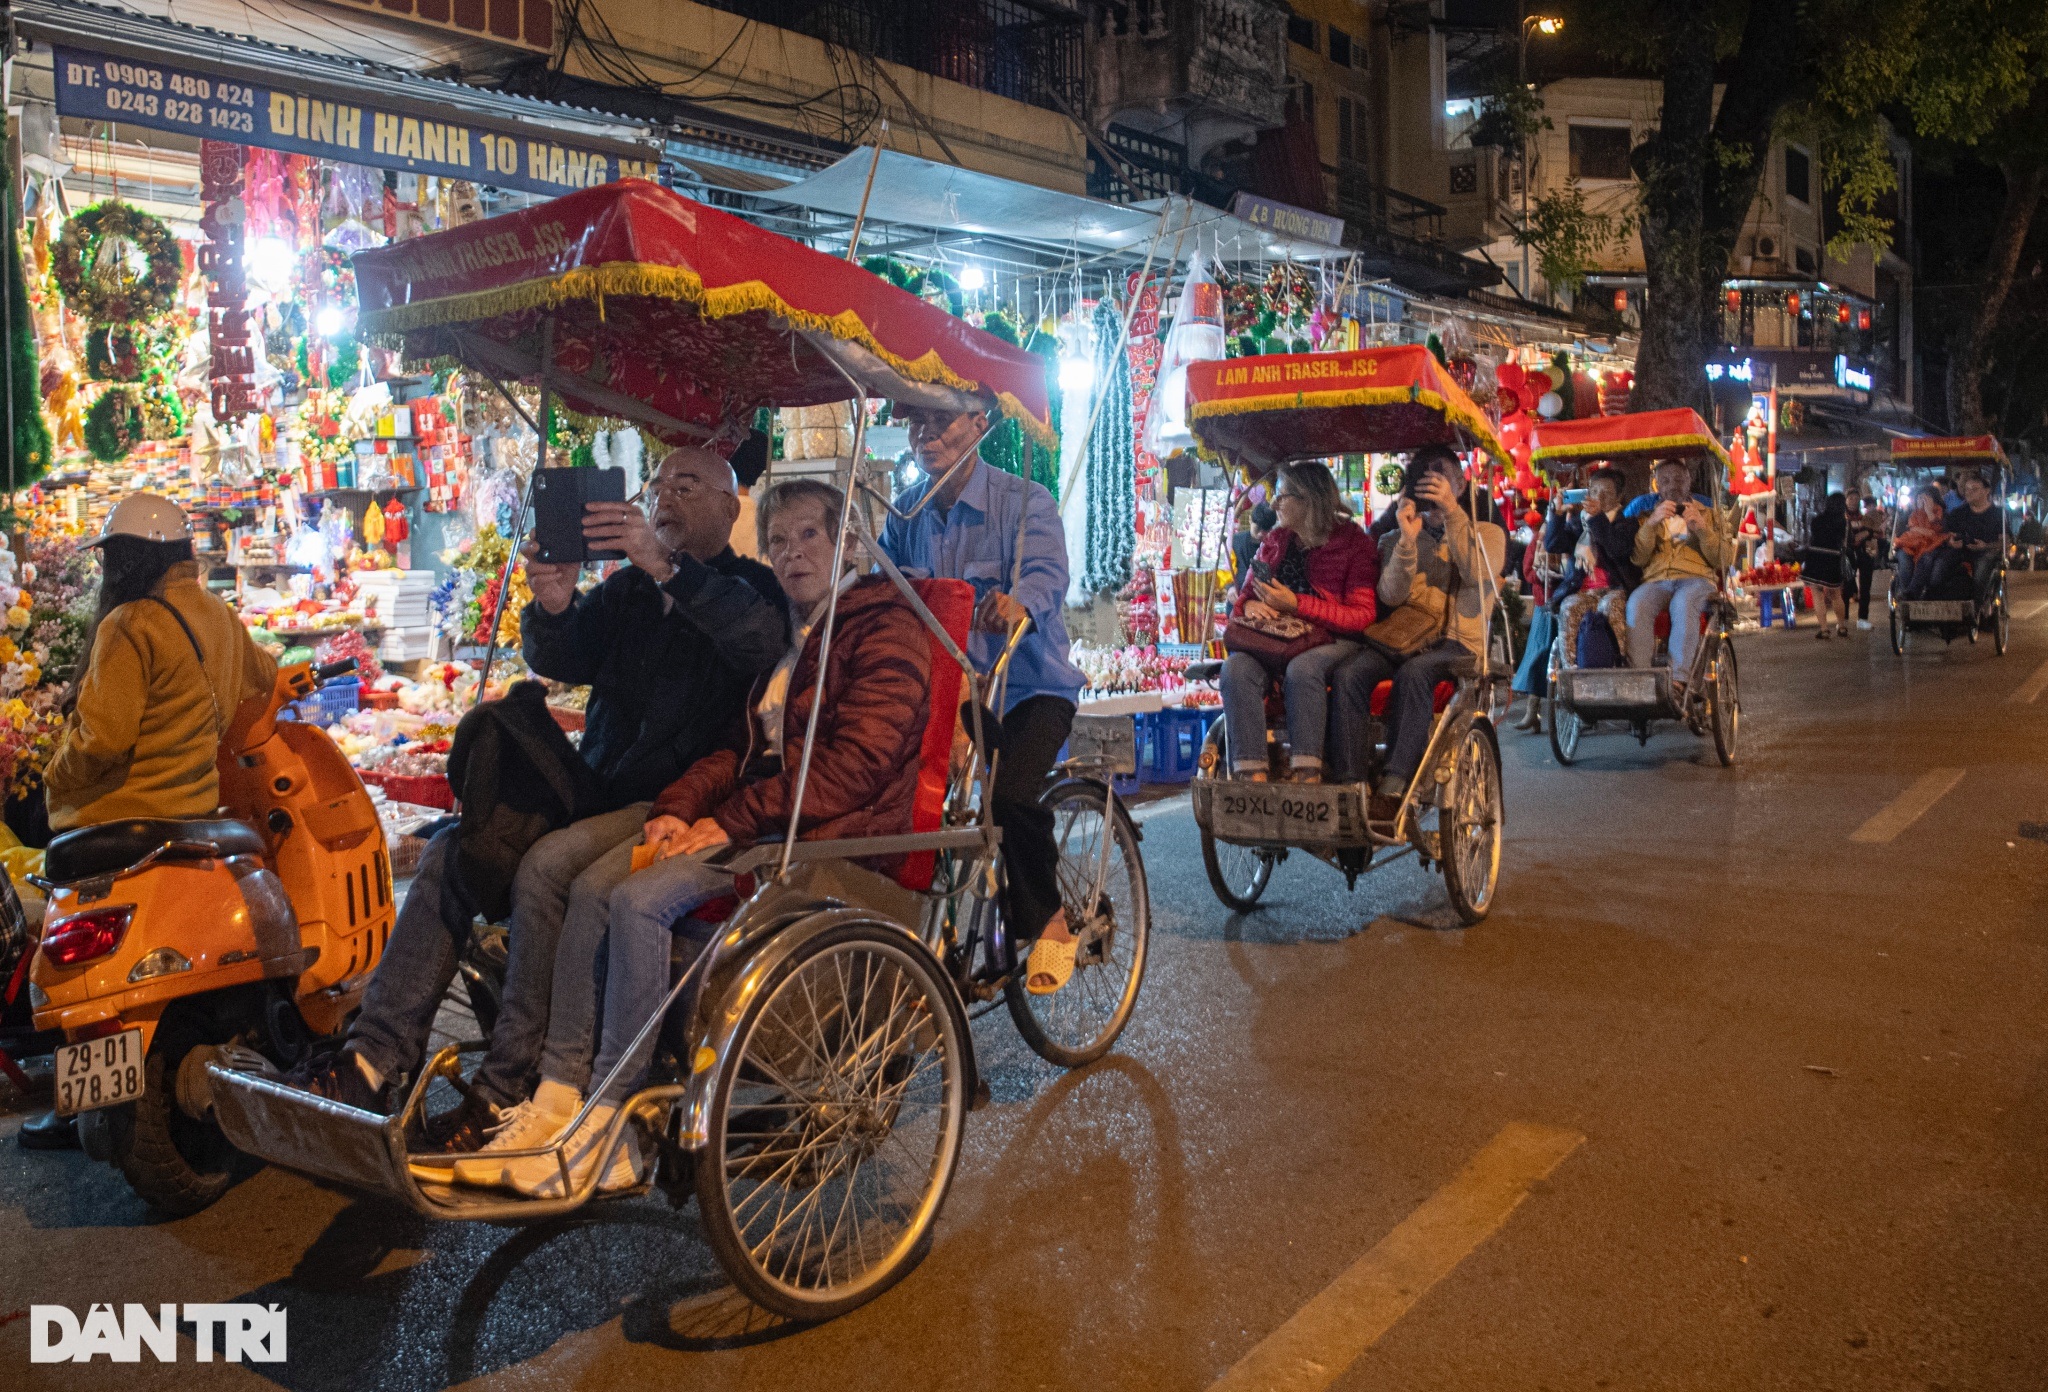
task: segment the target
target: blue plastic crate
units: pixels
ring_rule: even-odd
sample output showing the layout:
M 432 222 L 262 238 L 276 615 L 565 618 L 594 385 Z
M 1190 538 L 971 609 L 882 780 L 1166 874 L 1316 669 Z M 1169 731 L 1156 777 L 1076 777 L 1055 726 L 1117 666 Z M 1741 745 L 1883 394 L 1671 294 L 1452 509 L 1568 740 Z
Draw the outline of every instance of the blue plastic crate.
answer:
M 1138 747 L 1141 782 L 1175 784 L 1189 782 L 1195 775 L 1208 725 L 1217 712 L 1197 709 L 1168 708 L 1139 718 Z
M 356 711 L 359 706 L 361 685 L 359 679 L 352 677 L 332 679 L 314 693 L 284 708 L 279 717 L 325 727 Z

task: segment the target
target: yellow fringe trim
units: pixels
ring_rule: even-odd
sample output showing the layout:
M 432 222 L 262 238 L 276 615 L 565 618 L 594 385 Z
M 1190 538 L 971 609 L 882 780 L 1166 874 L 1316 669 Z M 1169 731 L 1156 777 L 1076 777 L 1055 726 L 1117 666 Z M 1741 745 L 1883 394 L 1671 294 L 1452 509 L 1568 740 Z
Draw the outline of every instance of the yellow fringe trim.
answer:
M 952 372 L 934 349 L 913 360 L 888 351 L 852 309 L 829 317 L 792 307 L 763 282 L 751 281 L 706 289 L 699 274 L 684 268 L 633 262 L 612 262 L 487 290 L 469 292 L 363 313 L 358 331 L 365 336 L 392 336 L 430 327 L 472 322 L 530 309 L 555 308 L 573 301 L 595 301 L 602 318 L 606 295 L 669 299 L 692 304 L 704 319 L 717 319 L 765 311 L 790 326 L 862 345 L 910 381 L 941 384 L 969 394 L 981 393 L 983 385 Z M 995 393 L 1002 414 L 1016 420 L 1041 447 L 1058 450 L 1058 436 L 1011 393 Z
M 1440 394 L 1417 386 L 1360 388 L 1335 392 L 1292 392 L 1193 403 L 1189 413 L 1190 421 L 1248 413 L 1303 409 L 1339 409 L 1344 407 L 1415 403 L 1430 408 L 1471 433 L 1483 451 L 1505 466 L 1513 462 L 1482 415 L 1450 401 Z M 1197 451 L 1212 459 L 1218 458 L 1205 445 Z
M 1725 449 L 1714 438 L 1694 434 L 1601 442 L 1570 443 L 1556 446 L 1537 445 L 1532 451 L 1532 462 L 1554 459 L 1568 459 L 1682 451 L 1698 452 L 1703 449 L 1713 454 L 1725 470 L 1733 466 Z

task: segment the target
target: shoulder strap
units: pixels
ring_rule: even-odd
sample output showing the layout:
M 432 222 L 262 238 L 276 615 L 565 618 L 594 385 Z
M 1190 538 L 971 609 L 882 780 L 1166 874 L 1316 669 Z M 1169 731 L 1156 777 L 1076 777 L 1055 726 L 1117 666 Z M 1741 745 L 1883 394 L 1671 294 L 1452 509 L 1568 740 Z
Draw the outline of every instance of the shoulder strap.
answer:
M 205 685 L 214 709 L 217 736 L 225 730 L 226 723 L 222 716 L 219 700 L 205 669 L 203 650 L 187 620 L 177 608 L 160 595 L 152 594 L 143 597 L 162 606 L 174 619 L 187 638 L 199 666 L 201 682 Z

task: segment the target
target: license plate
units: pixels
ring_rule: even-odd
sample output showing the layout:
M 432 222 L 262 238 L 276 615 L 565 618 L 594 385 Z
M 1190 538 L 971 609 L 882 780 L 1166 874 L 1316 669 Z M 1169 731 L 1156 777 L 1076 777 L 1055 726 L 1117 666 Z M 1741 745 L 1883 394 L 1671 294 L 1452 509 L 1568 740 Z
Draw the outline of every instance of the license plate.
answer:
M 142 1030 L 130 1029 L 118 1034 L 60 1047 L 55 1054 L 56 1111 L 68 1115 L 137 1100 L 144 1091 L 144 1055 Z
M 1971 605 L 1964 601 L 1937 601 L 1919 600 L 1902 602 L 1900 606 L 1906 619 L 1913 622 L 1962 622 L 1967 618 Z
M 1211 833 L 1223 840 L 1254 843 L 1299 844 L 1346 843 L 1363 839 L 1362 792 L 1360 785 L 1275 785 L 1236 780 L 1218 780 L 1203 787 Z
M 1570 699 L 1573 704 L 1646 706 L 1656 704 L 1659 699 L 1658 675 L 1655 671 L 1620 669 L 1582 669 L 1570 673 Z

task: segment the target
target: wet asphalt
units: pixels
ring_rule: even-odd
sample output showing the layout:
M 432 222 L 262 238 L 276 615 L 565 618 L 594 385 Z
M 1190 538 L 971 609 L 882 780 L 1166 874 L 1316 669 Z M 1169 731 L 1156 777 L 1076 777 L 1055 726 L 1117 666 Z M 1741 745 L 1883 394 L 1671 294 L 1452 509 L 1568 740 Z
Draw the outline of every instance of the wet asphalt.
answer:
M 688 1210 L 652 1196 L 540 1226 L 441 1225 L 275 1168 L 255 1173 L 199 1217 L 157 1220 L 106 1166 L 13 1146 L 23 1104 L 0 1091 L 0 1388 L 568 1389 L 616 1387 L 906 1389 L 1204 1389 L 1397 1226 L 1510 1122 L 1567 1128 L 1587 1138 L 1506 1222 L 1328 1385 L 1341 1389 L 2038 1389 L 2048 1385 L 2048 931 L 2044 895 L 2048 703 L 2011 700 L 2048 661 L 2048 577 L 2016 576 L 2013 651 L 1920 639 L 1898 660 L 1880 630 L 1820 644 L 1808 628 L 1739 638 L 1745 709 L 1740 763 L 1722 771 L 1683 730 L 1589 736 L 1576 768 L 1558 768 L 1542 738 L 1504 734 L 1508 840 L 1497 907 L 1481 927 L 1456 927 L 1438 880 L 1402 860 L 1357 884 L 1299 855 L 1281 867 L 1261 909 L 1233 916 L 1210 895 L 1184 799 L 1145 812 L 1155 937 L 1138 1017 L 1113 1056 L 1067 1075 L 1030 1056 L 1000 1011 L 974 1027 L 994 1104 L 970 1116 L 966 1152 L 931 1254 L 901 1287 L 822 1328 L 778 1326 L 729 1290 Z M 177 1366 L 29 1365 L 27 1305 L 251 1300 L 287 1308 L 290 1358 L 282 1365 L 197 1364 L 185 1338 Z M 1850 835 L 1931 769 L 1961 770 L 1961 781 L 1894 841 L 1860 844 Z

